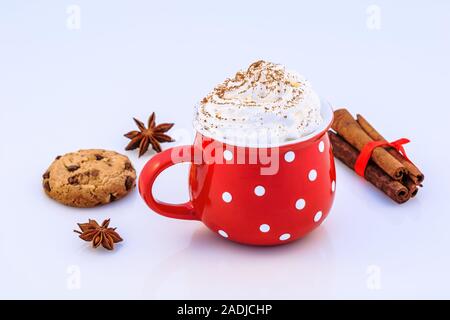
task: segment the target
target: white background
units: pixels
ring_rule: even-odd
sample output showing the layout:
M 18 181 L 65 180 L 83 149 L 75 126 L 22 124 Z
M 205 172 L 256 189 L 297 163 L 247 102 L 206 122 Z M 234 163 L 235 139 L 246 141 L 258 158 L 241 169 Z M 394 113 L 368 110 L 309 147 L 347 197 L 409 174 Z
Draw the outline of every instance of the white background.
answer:
M 0 298 L 288 298 L 450 298 L 450 232 L 448 151 L 450 58 L 450 1 L 257 1 L 253 2 L 233 1 L 81 1 L 2 1 L 0 11 L 0 121 L 1 146 Z M 152 111 L 156 111 L 158 121 L 177 123 L 171 132 L 178 141 L 172 145 L 190 143 L 182 134 L 190 133 L 194 105 L 216 84 L 259 58 L 281 63 L 307 76 L 318 92 L 336 107 L 346 106 L 354 113 L 364 114 L 389 140 L 407 136 L 413 141 L 407 148 L 408 153 L 426 174 L 425 186 L 414 200 L 399 206 L 338 162 L 336 200 L 330 216 L 319 229 L 304 239 L 286 246 L 259 248 L 236 245 L 215 235 L 198 222 L 177 221 L 159 216 L 148 209 L 136 191 L 124 200 L 96 209 L 67 208 L 47 198 L 41 189 L 41 175 L 56 155 L 82 148 L 106 148 L 122 152 L 127 140 L 121 135 L 134 128 L 132 116 L 145 120 Z M 92 217 L 100 221 L 108 217 L 125 240 L 114 252 L 91 248 L 72 232 L 77 223 Z M 165 201 L 180 202 L 187 199 L 187 166 L 171 169 L 157 180 L 157 195 Z M 77 4 L 81 10 L 81 29 L 73 29 L 66 11 L 70 4 Z M 138 159 L 136 152 L 127 152 L 139 172 L 152 153 Z M 380 10 L 379 24 L 373 24 L 374 10 Z

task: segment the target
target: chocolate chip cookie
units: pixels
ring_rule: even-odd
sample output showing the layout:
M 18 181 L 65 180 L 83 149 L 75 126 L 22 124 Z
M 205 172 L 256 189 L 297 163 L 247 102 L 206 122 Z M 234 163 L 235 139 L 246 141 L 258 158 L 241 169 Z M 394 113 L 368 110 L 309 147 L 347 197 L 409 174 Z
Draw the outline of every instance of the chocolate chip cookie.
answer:
M 109 203 L 124 197 L 133 190 L 136 184 L 136 173 L 129 159 L 125 156 L 113 151 L 102 150 L 98 149 L 91 149 L 89 150 L 81 150 L 61 156 L 58 156 L 43 175 L 43 187 L 48 196 L 57 201 L 63 204 L 74 207 L 92 207 Z

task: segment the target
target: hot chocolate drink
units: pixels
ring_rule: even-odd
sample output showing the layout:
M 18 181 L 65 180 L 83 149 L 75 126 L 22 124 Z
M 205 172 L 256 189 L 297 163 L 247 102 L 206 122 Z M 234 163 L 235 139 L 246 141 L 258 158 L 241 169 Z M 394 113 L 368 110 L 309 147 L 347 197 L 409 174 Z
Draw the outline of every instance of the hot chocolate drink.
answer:
M 238 71 L 233 78 L 226 79 L 223 83 L 216 86 L 213 91 L 204 98 L 197 108 L 194 123 L 195 129 L 204 135 L 215 139 L 233 144 L 252 146 L 273 145 L 282 144 L 303 137 L 315 131 L 323 122 L 320 111 L 321 102 L 319 97 L 305 78 L 297 73 L 287 70 L 281 65 L 260 60 L 252 64 L 245 70 Z

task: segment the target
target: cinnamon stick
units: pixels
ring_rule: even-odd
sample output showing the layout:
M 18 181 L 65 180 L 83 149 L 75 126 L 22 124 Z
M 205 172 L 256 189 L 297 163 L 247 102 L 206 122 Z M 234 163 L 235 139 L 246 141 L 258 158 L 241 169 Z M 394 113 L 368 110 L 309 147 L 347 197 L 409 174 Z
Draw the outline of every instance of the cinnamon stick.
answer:
M 365 145 L 373 140 L 360 126 L 347 109 L 339 109 L 334 112 L 334 120 L 332 126 L 333 129 L 349 143 L 359 151 L 361 151 Z M 401 180 L 407 173 L 406 168 L 395 158 L 383 148 L 378 147 L 373 150 L 371 159 L 391 177 L 395 180 Z
M 409 178 L 417 185 L 422 183 L 424 179 L 423 173 L 412 163 L 403 157 L 401 153 L 394 148 L 390 147 L 386 148 L 386 150 L 400 162 L 407 169 Z M 386 141 L 386 139 L 367 121 L 364 117 L 357 113 L 357 121 L 361 127 L 373 140 L 378 141 Z
M 372 161 L 369 161 L 365 171 L 364 178 L 399 204 L 403 203 L 410 199 L 411 195 L 408 189 L 398 181 L 393 179 Z M 334 156 L 343 162 L 347 166 L 353 170 L 357 158 L 359 155 L 359 151 L 352 146 L 340 136 L 329 130 L 328 134 L 332 145 L 332 149 Z
M 406 176 L 402 182 L 408 189 L 410 193 L 411 197 L 412 198 L 416 196 L 418 192 L 419 189 L 417 184 L 408 176 Z

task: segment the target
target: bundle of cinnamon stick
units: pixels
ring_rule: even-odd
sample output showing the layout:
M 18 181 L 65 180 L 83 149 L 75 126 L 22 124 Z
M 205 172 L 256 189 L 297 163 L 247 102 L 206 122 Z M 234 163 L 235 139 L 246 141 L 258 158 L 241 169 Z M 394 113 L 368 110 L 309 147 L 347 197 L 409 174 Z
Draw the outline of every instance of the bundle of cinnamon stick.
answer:
M 418 186 L 422 187 L 422 183 L 424 179 L 424 175 L 412 162 L 407 159 L 395 148 L 388 146 L 381 146 L 375 148 L 367 165 L 364 172 L 364 178 L 386 194 L 392 199 L 398 203 L 403 203 L 416 196 L 418 191 Z M 385 138 L 362 116 L 358 114 L 355 120 L 347 109 L 339 109 L 334 112 L 334 120 L 332 126 L 333 131 L 329 130 L 329 135 L 332 146 L 334 156 L 340 160 L 350 168 L 354 170 L 355 164 L 362 149 L 371 141 L 381 141 L 386 142 Z

